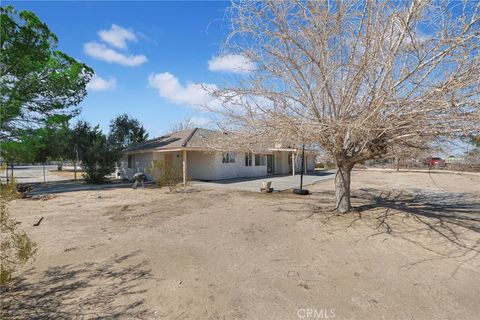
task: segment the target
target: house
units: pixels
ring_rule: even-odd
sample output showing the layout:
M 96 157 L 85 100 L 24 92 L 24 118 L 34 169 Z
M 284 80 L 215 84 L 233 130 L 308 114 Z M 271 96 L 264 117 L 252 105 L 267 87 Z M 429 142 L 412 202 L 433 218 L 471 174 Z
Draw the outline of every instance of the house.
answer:
M 199 128 L 195 128 L 176 132 L 137 144 L 131 146 L 124 150 L 118 174 L 121 178 L 131 179 L 135 173 L 144 172 L 150 180 L 155 180 L 151 172 L 152 165 L 155 161 L 159 160 L 181 171 L 184 183 L 187 179 L 202 180 L 218 180 L 245 177 L 257 177 L 271 175 L 282 175 L 299 173 L 301 169 L 301 151 L 296 148 L 270 148 L 257 154 L 236 151 L 224 152 L 215 147 L 215 142 L 222 136 L 221 132 Z M 314 170 L 314 163 L 315 153 L 310 150 L 305 152 L 305 172 Z

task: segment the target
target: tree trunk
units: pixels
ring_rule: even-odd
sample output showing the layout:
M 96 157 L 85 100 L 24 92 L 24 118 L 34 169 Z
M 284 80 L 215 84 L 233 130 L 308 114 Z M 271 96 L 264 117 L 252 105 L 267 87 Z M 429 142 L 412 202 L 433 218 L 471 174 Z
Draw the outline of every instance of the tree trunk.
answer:
M 349 211 L 351 207 L 350 196 L 350 181 L 351 171 L 354 165 L 346 164 L 337 164 L 337 172 L 335 178 L 335 203 L 337 212 L 341 213 L 345 213 Z

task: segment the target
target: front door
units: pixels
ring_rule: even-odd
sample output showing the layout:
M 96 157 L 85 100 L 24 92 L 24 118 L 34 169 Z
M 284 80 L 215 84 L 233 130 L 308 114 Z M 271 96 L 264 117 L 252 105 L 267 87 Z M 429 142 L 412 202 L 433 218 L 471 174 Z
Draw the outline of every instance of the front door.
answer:
M 274 155 L 267 155 L 267 173 L 269 174 L 273 174 L 274 172 Z

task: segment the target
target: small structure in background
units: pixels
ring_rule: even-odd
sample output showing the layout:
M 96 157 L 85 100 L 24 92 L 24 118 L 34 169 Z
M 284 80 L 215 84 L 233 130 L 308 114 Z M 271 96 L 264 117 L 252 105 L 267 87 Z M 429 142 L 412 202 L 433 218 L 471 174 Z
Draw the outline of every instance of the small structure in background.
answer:
M 133 177 L 134 181 L 135 181 L 133 185 L 133 189 L 137 189 L 139 183 L 141 183 L 142 189 L 144 188 L 144 183 L 146 180 L 146 175 L 143 173 L 135 173 Z

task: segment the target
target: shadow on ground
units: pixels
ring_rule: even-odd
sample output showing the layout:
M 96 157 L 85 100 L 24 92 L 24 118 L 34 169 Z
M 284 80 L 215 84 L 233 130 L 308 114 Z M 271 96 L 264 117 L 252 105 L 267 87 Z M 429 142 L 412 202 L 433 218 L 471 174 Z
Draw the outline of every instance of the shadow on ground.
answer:
M 316 201 L 306 204 L 308 214 L 305 218 L 318 217 L 325 223 L 336 217 L 340 218 L 347 223 L 347 228 L 355 226 L 357 222 L 361 222 L 372 227 L 373 232 L 366 236 L 371 237 L 384 234 L 389 234 L 420 246 L 427 250 L 449 257 L 463 257 L 469 255 L 480 256 L 480 201 L 478 197 L 472 194 L 444 192 L 426 192 L 422 190 L 402 191 L 388 191 L 371 188 L 362 188 L 352 193 L 352 211 L 348 214 L 336 214 L 333 205 L 334 192 L 328 192 L 316 193 Z M 438 243 L 449 246 L 447 250 L 438 250 Z M 298 210 L 285 208 L 281 208 L 282 211 L 298 212 Z M 322 204 L 317 204 L 320 198 Z
M 458 227 L 480 233 L 480 202 L 471 195 L 458 193 L 428 193 L 418 190 L 412 194 L 405 192 L 382 191 L 375 189 L 360 189 L 360 193 L 354 198 L 369 202 L 354 208 L 359 212 L 375 209 L 382 209 L 382 214 L 378 218 L 379 222 L 386 223 L 386 219 L 389 215 L 397 212 L 407 214 L 411 216 L 417 221 L 423 224 L 433 231 L 453 242 L 457 242 L 456 234 L 453 227 Z M 387 233 L 390 229 L 385 225 Z
M 389 234 L 419 246 L 426 250 L 436 254 L 436 258 L 428 258 L 404 265 L 407 269 L 424 262 L 445 259 L 454 259 L 459 263 L 451 275 L 453 277 L 463 264 L 480 257 L 480 203 L 478 197 L 471 194 L 444 192 L 425 192 L 419 189 L 411 193 L 403 191 L 383 191 L 375 189 L 362 189 L 354 196 L 357 201 L 365 203 L 355 207 L 357 216 L 351 224 L 358 220 L 373 218 L 375 232 L 368 237 L 384 234 Z
M 148 317 L 149 313 L 143 305 L 146 290 L 140 288 L 142 281 L 150 279 L 151 274 L 146 261 L 136 262 L 131 261 L 138 260 L 139 251 L 119 257 L 115 257 L 103 263 L 84 263 L 76 265 L 67 265 L 52 267 L 36 276 L 34 270 L 30 270 L 21 278 L 6 292 L 2 292 L 0 318 L 5 319 L 139 319 Z

